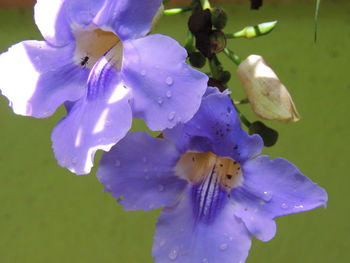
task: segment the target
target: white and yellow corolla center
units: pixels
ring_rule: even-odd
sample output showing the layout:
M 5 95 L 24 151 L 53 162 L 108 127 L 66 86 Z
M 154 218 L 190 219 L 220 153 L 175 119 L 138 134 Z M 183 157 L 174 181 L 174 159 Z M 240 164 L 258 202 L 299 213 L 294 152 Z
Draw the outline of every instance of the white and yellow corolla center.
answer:
M 123 51 L 122 47 L 122 43 L 117 35 L 112 32 L 103 30 L 92 26 L 87 29 L 83 30 L 76 30 L 74 33 L 76 44 L 74 55 L 74 62 L 78 65 L 85 68 L 92 69 L 95 63 L 108 51 L 108 60 L 113 60 L 116 68 L 120 70 L 122 62 Z
M 241 185 L 243 181 L 243 176 L 241 166 L 239 163 L 232 159 L 218 156 L 210 152 L 203 153 L 191 152 L 187 152 L 181 156 L 175 168 L 176 175 L 186 180 L 195 185 L 207 181 L 212 183 L 208 184 L 218 184 L 222 190 L 228 192 L 232 189 Z

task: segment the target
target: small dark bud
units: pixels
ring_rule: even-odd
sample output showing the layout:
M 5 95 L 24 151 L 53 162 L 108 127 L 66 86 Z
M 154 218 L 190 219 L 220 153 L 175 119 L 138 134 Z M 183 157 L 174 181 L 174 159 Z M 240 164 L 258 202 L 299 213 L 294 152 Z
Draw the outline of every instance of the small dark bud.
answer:
M 198 68 L 202 68 L 205 64 L 206 62 L 206 58 L 199 52 L 192 52 L 189 56 L 189 60 L 191 65 Z
M 226 38 L 224 34 L 220 31 L 216 30 L 210 34 L 210 40 L 211 50 L 212 54 L 216 54 L 221 52 L 222 51 L 223 51 L 226 46 Z
M 221 91 L 219 92 L 224 92 L 222 91 L 226 90 L 226 88 L 222 83 L 217 80 L 213 78 L 209 78 L 208 82 L 208 86 L 215 87 L 216 87 Z
M 211 14 L 209 10 L 199 10 L 191 15 L 189 19 L 188 24 L 189 29 L 194 36 L 195 36 L 196 42 L 196 48 L 206 57 L 211 58 L 213 55 L 211 51 L 211 48 L 210 35 L 212 31 Z
M 272 146 L 277 142 L 278 136 L 278 132 L 268 127 L 263 123 L 261 121 L 257 121 L 253 123 L 252 123 L 250 127 L 249 128 L 249 134 L 259 134 L 262 138 L 265 146 L 268 147 Z
M 219 81 L 224 84 L 225 84 L 230 80 L 231 76 L 230 72 L 228 71 L 222 71 L 219 76 Z
M 223 9 L 217 7 L 213 9 L 211 15 L 211 19 L 212 25 L 216 28 L 220 30 L 224 28 L 227 22 L 227 16 Z
M 263 2 L 263 0 L 250 0 L 251 2 L 251 9 L 253 9 L 257 10 L 262 6 Z
M 209 10 L 199 10 L 191 15 L 188 22 L 188 27 L 192 34 L 195 36 L 199 33 L 203 34 L 204 33 L 210 34 L 212 26 L 211 19 L 211 14 Z

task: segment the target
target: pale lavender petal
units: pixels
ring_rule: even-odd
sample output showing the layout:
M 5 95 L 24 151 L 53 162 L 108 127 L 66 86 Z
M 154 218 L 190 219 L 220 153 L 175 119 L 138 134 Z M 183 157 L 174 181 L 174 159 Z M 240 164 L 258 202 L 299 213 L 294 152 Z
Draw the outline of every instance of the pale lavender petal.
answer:
M 262 139 L 257 135 L 248 135 L 242 128 L 236 111 L 229 97 L 227 92 L 221 93 L 217 90 L 210 87 L 203 99 L 200 108 L 193 118 L 187 123 L 174 128 L 173 130 L 165 130 L 164 136 L 172 139 L 179 149 L 189 149 L 204 152 L 210 151 L 222 157 L 229 157 L 237 161 L 242 162 L 256 156 L 262 151 L 263 145 Z
M 75 64 L 72 59 L 74 48 L 74 44 L 59 48 L 55 48 L 42 41 L 24 41 L 13 46 L 6 52 L 0 55 L 1 89 L 2 94 L 7 97 L 14 112 L 17 114 L 42 118 L 49 116 L 65 101 L 74 101 L 83 96 L 87 79 L 90 71 Z
M 89 79 L 86 96 L 75 103 L 69 111 L 67 116 L 58 123 L 52 134 L 53 148 L 59 164 L 64 167 L 77 174 L 85 174 L 89 172 L 93 164 L 93 160 L 96 150 L 100 149 L 107 151 L 123 137 L 131 127 L 132 118 L 131 109 L 129 102 L 131 98 L 130 90 L 126 89 L 121 83 L 119 73 L 109 62 L 104 55 L 95 65 L 91 72 Z
M 81 29 L 93 23 L 94 18 L 104 5 L 106 1 L 97 0 L 37 0 L 34 11 L 35 15 L 35 21 L 45 40 L 56 46 L 62 46 L 74 41 L 74 30 Z
M 231 196 L 235 201 L 235 214 L 243 220 L 250 232 L 263 241 L 269 241 L 275 234 L 276 230 L 276 226 L 273 219 L 279 216 L 310 210 L 322 205 L 325 206 L 328 198 L 325 190 L 314 183 L 300 172 L 293 164 L 282 158 L 277 158 L 271 161 L 268 156 L 261 156 L 257 158 L 249 161 L 243 165 L 242 170 L 244 179 L 242 187 L 232 190 Z
M 125 210 L 136 210 L 141 209 L 145 211 L 157 208 L 161 206 L 172 206 L 177 202 L 187 182 L 179 178 L 174 175 L 173 168 L 178 160 L 179 154 L 173 145 L 164 139 L 154 138 L 142 132 L 129 133 L 129 134 L 108 152 L 103 154 L 97 173 L 97 177 L 105 187 L 123 206 Z
M 173 127 L 178 123 L 189 121 L 198 109 L 200 105 L 201 99 L 207 87 L 207 75 L 193 69 L 185 63 L 187 55 L 185 50 L 174 40 L 168 37 L 160 35 L 153 35 L 143 38 L 131 41 L 127 41 L 123 43 L 124 53 L 122 73 L 125 84 L 133 90 L 133 110 L 135 117 L 144 119 L 151 130 L 160 130 Z
M 156 263 L 168 263 L 172 262 L 191 263 L 197 262 L 199 263 L 222 262 L 244 263 L 251 245 L 251 240 L 250 235 L 242 221 L 234 216 L 234 209 L 231 203 L 227 202 L 225 206 L 213 221 L 209 223 L 196 221 L 191 194 L 191 189 L 189 186 L 182 199 L 176 206 L 169 208 L 164 208 L 157 222 L 152 253 Z
M 149 0 L 145 1 L 133 0 L 105 0 L 103 6 L 100 11 L 94 19 L 94 23 L 99 27 L 103 28 L 108 29 L 116 33 L 121 40 L 132 39 L 144 36 L 149 32 L 152 24 L 152 20 L 159 8 L 161 4 L 161 0 Z

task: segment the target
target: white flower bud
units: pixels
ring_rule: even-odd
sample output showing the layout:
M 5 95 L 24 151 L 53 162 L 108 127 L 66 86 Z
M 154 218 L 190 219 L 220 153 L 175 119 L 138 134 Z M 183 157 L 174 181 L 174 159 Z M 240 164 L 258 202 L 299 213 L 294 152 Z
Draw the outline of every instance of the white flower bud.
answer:
M 246 94 L 255 114 L 263 119 L 280 121 L 284 123 L 300 121 L 300 116 L 288 91 L 286 88 L 281 82 L 275 73 L 261 56 L 255 55 L 251 55 L 242 62 L 237 69 L 238 76 L 245 90 Z

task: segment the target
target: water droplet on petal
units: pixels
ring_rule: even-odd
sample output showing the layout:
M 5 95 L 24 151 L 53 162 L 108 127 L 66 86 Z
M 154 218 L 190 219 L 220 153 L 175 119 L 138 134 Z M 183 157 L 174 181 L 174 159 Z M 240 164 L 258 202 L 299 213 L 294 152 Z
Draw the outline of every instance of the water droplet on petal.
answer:
M 170 260 L 176 260 L 178 253 L 179 252 L 175 249 L 172 249 L 169 254 L 168 256 Z
M 72 164 L 76 164 L 78 160 L 77 156 L 76 158 L 75 156 L 73 159 L 72 157 L 72 161 L 71 159 Z
M 168 116 L 169 121 L 170 120 L 173 120 L 175 116 L 175 112 L 170 112 Z
M 167 98 L 171 98 L 172 94 L 173 93 L 169 90 L 169 92 L 168 90 L 166 94 Z
M 161 239 L 159 243 L 160 248 L 161 247 L 165 245 L 166 241 L 165 239 Z
M 170 86 L 173 84 L 173 79 L 171 77 L 167 77 L 166 80 L 166 84 Z
M 267 202 L 271 200 L 272 196 L 272 192 L 270 191 L 264 191 L 264 200 Z
M 147 173 L 148 172 L 148 168 L 146 168 L 148 167 L 144 168 L 144 172 Z
M 233 241 L 233 237 L 231 235 L 229 238 L 230 241 Z
M 144 76 L 146 75 L 146 70 L 141 70 L 141 75 Z
M 225 250 L 227 249 L 228 245 L 226 243 L 222 243 L 220 246 L 220 250 L 224 251 Z
M 115 165 L 116 167 L 120 167 L 121 165 L 121 164 L 120 160 L 116 160 Z
M 158 97 L 157 101 L 160 106 L 163 102 L 163 99 L 160 97 Z
M 145 164 L 147 162 L 147 158 L 145 157 L 143 157 L 142 160 Z
M 295 209 L 301 209 L 305 207 L 302 205 L 297 205 L 299 206 L 294 206 Z
M 159 186 L 158 184 L 158 191 L 161 192 L 164 190 L 164 186 L 160 184 Z
M 202 263 L 208 263 L 209 262 L 207 258 L 203 258 L 202 261 Z
M 281 206 L 281 208 L 286 209 L 288 208 L 288 205 L 286 203 L 282 203 Z

